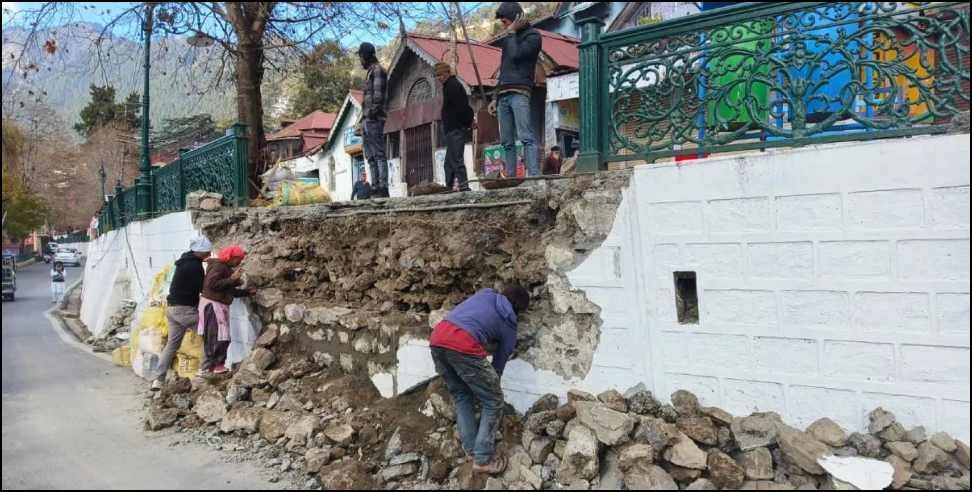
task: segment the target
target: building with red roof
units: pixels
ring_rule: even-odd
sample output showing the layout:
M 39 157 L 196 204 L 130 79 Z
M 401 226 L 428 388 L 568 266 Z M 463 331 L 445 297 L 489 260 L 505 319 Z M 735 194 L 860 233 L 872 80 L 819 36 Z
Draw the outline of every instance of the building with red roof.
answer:
M 318 110 L 291 122 L 285 122 L 282 129 L 266 136 L 268 156 L 271 162 L 290 159 L 311 153 L 322 146 L 328 139 L 336 117 L 335 113 L 328 113 Z

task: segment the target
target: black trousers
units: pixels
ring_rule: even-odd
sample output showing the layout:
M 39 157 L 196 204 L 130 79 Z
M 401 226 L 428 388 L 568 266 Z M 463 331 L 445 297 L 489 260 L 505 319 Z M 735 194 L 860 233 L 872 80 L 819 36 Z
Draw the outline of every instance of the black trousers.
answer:
M 469 191 L 467 172 L 464 161 L 464 149 L 466 141 L 467 130 L 459 128 L 448 131 L 445 136 L 446 144 L 446 152 L 444 165 L 446 186 L 451 189 L 457 184 L 461 191 Z
M 204 343 L 204 359 L 201 365 L 201 369 L 206 370 L 211 370 L 216 366 L 225 364 L 230 341 L 218 341 L 218 334 L 219 329 L 214 308 L 211 305 L 206 307 L 204 312 L 205 320 L 205 325 L 203 341 Z
M 363 145 L 364 155 L 370 167 L 370 181 L 372 185 L 373 191 L 380 193 L 380 190 L 387 190 L 388 186 L 388 169 L 385 150 L 384 120 L 364 120 Z

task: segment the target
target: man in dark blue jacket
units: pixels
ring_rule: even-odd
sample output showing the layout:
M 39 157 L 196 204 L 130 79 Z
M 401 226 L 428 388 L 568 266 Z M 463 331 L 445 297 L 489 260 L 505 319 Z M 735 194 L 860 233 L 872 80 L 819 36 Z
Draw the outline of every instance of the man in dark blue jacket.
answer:
M 473 456 L 473 471 L 495 474 L 502 472 L 506 464 L 505 459 L 496 456 L 494 437 L 499 424 L 504 403 L 500 380 L 508 360 L 515 348 L 517 339 L 517 316 L 529 308 L 529 294 L 522 286 L 506 286 L 501 292 L 484 288 L 454 308 L 434 329 L 430 338 L 431 353 L 437 373 L 442 376 L 455 404 L 462 445 L 467 454 Z M 486 347 L 493 344 L 497 345 L 491 364 L 487 359 Z M 477 399 L 480 404 L 481 415 L 479 423 L 475 422 L 474 403 Z
M 537 139 L 531 116 L 531 99 L 535 81 L 535 71 L 542 44 L 541 36 L 523 17 L 523 10 L 517 2 L 502 2 L 496 12 L 496 18 L 500 20 L 506 28 L 506 36 L 501 41 L 502 53 L 496 100 L 490 106 L 490 112 L 497 115 L 501 142 L 505 149 L 506 161 L 506 177 L 516 176 L 516 140 L 523 142 L 527 176 L 537 176 L 540 172 Z
M 368 182 L 366 173 L 362 172 L 360 176 L 360 180 L 354 184 L 352 192 L 351 199 L 366 200 L 371 197 L 372 190 L 371 186 Z

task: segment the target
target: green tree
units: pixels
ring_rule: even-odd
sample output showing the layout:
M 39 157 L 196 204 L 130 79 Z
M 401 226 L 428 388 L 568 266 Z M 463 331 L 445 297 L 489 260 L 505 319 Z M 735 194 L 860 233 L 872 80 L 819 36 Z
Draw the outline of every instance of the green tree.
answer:
M 129 94 L 124 101 L 116 103 L 116 90 L 112 85 L 98 86 L 91 84 L 90 89 L 91 100 L 80 112 L 81 122 L 74 125 L 74 129 L 83 136 L 87 137 L 96 129 L 116 122 L 121 128 L 133 130 L 139 126 L 140 122 L 139 114 L 140 110 L 139 94 L 135 93 Z
M 22 172 L 16 168 L 21 159 L 24 146 L 24 138 L 23 133 L 12 121 L 4 120 L 2 130 L 3 154 L 2 177 L 2 211 L 3 219 L 2 223 L 4 235 L 15 240 L 23 239 L 35 229 L 43 225 L 47 215 L 47 207 L 42 197 L 30 190 L 25 181 Z
M 292 117 L 300 117 L 317 110 L 328 112 L 337 112 L 350 89 L 360 87 L 363 81 L 359 74 L 354 73 L 358 62 L 356 56 L 343 50 L 339 43 L 334 41 L 326 41 L 316 46 L 303 61 L 300 81 L 290 102 L 289 112 Z

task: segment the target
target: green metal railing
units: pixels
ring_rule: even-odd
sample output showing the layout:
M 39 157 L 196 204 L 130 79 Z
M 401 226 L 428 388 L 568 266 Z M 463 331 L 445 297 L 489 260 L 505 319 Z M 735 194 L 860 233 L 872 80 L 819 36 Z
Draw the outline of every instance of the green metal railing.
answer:
M 185 194 L 195 191 L 213 192 L 222 194 L 226 203 L 232 206 L 245 206 L 248 200 L 248 166 L 245 125 L 235 124 L 228 134 L 196 149 L 180 153 L 179 159 L 165 166 L 152 170 L 150 211 L 137 210 L 136 188 L 116 189 L 116 194 L 104 205 L 99 213 L 99 233 L 123 227 L 134 221 L 149 218 L 185 209 Z
M 596 19 L 582 21 L 583 40 L 580 51 L 581 152 L 578 167 L 587 170 L 602 169 L 611 161 L 643 160 L 652 162 L 660 158 L 829 142 L 906 136 L 947 132 L 955 115 L 969 110 L 969 10 L 967 4 L 956 2 L 905 3 L 901 2 L 798 2 L 794 3 L 749 3 L 611 34 L 601 34 L 602 22 Z

